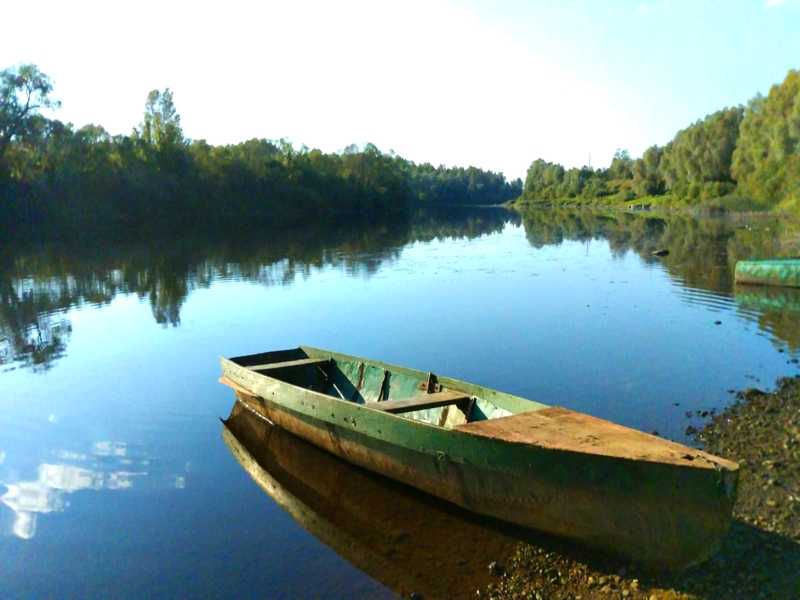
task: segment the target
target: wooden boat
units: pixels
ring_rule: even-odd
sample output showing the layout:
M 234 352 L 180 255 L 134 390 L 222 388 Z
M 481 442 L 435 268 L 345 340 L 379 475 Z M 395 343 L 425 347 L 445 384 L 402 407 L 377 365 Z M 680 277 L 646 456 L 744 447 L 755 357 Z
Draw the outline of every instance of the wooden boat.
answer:
M 735 270 L 735 283 L 742 284 L 769 285 L 791 287 L 800 287 L 800 258 L 785 258 L 781 259 L 773 259 L 738 261 Z
M 682 568 L 702 561 L 715 554 L 728 527 L 738 484 L 738 464 L 706 453 L 564 408 L 548 406 L 450 378 L 342 354 L 302 346 L 296 349 L 263 353 L 231 359 L 221 358 L 223 382 L 237 390 L 247 407 L 270 422 L 350 462 L 418 488 L 475 512 L 567 538 L 655 568 Z

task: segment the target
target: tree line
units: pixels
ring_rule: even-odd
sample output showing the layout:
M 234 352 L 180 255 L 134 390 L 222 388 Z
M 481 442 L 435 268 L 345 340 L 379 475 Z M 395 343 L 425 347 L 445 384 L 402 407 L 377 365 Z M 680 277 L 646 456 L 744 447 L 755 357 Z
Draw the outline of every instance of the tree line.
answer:
M 791 70 L 782 83 L 773 86 L 767 96 L 757 95 L 747 105 L 720 110 L 678 132 L 672 141 L 663 146 L 653 145 L 634 161 L 626 150 L 618 150 L 608 168 L 594 169 L 587 167 L 568 169 L 541 159 L 534 161 L 528 169 L 520 204 L 559 201 L 621 203 L 654 196 L 670 195 L 673 201 L 686 204 L 715 203 L 720 206 L 745 206 L 764 209 L 800 209 L 800 71 Z
M 33 65 L 22 65 L 0 71 L 0 228 L 10 229 L 42 225 L 69 230 L 95 224 L 112 225 L 157 224 L 194 226 L 221 218 L 263 218 L 274 224 L 293 224 L 315 219 L 333 219 L 345 212 L 357 217 L 394 216 L 419 206 L 499 204 L 520 196 L 523 181 L 508 182 L 502 174 L 471 167 L 465 169 L 414 163 L 392 153 L 383 153 L 372 144 L 352 145 L 331 154 L 304 146 L 296 148 L 287 140 L 254 139 L 237 144 L 214 146 L 203 140 L 190 140 L 184 135 L 172 90 L 154 90 L 147 95 L 142 121 L 129 135 L 112 135 L 99 125 L 76 126 L 43 116 L 42 110 L 59 108 L 50 78 Z

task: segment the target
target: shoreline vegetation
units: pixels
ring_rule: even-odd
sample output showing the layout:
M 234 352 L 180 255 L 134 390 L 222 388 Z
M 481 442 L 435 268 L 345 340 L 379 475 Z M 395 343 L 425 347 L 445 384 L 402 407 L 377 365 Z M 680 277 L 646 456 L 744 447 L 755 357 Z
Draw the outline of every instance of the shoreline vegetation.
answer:
M 681 208 L 695 207 L 702 210 L 739 212 L 758 211 L 797 212 L 800 208 L 800 71 L 790 70 L 782 84 L 774 85 L 767 96 L 757 95 L 744 106 L 726 108 L 714 113 L 678 132 L 672 141 L 663 146 L 653 145 L 634 161 L 626 149 L 617 151 L 608 169 L 587 167 L 567 169 L 561 165 L 538 159 L 528 169 L 522 196 L 507 205 L 515 209 L 566 204 L 636 207 Z
M 344 213 L 349 220 L 401 219 L 412 209 L 461 205 L 498 205 L 521 196 L 522 180 L 508 182 L 502 174 L 480 169 L 417 164 L 391 152 L 383 153 L 370 143 L 361 148 L 353 144 L 333 154 L 304 146 L 296 148 L 287 140 L 252 139 L 238 144 L 219 146 L 185 138 L 171 90 L 154 90 L 147 95 L 142 122 L 128 135 L 110 135 L 100 124 L 79 127 L 42 116 L 41 111 L 59 109 L 50 78 L 33 65 L 22 65 L 0 71 L 0 230 L 69 237 L 92 229 L 128 231 L 137 227 L 179 229 L 213 226 L 221 220 L 254 220 L 282 227 L 314 221 L 339 220 Z
M 608 168 L 571 168 L 537 159 L 531 165 L 524 180 L 507 181 L 503 174 L 472 167 L 449 167 L 415 163 L 390 151 L 385 154 L 369 142 L 362 147 L 352 144 L 333 154 L 292 144 L 289 140 L 254 139 L 221 147 L 185 137 L 171 90 L 153 90 L 147 96 L 142 121 L 129 135 L 110 135 L 101 125 L 76 126 L 43 116 L 42 111 L 60 109 L 50 78 L 31 63 L 0 70 L 0 229 L 6 237 L 70 237 L 96 231 L 106 234 L 140 228 L 170 231 L 213 226 L 220 221 L 257 221 L 279 227 L 347 220 L 363 223 L 386 218 L 401 220 L 419 208 L 501 205 L 517 210 L 546 206 L 567 205 L 638 208 L 686 208 L 726 212 L 797 212 L 800 208 L 800 71 L 793 70 L 765 96 L 757 95 L 744 106 L 722 109 L 680 131 L 664 147 L 653 145 L 634 161 L 627 150 L 618 150 Z

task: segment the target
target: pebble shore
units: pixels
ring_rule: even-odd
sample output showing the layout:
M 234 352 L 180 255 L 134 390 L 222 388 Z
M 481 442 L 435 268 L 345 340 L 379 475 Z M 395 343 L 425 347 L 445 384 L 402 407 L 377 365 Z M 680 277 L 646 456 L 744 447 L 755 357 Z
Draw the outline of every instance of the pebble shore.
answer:
M 734 404 L 711 420 L 695 434 L 698 445 L 709 453 L 740 462 L 740 483 L 731 529 L 718 555 L 705 563 L 678 573 L 646 572 L 636 565 L 622 564 L 606 557 L 595 557 L 579 549 L 520 543 L 513 554 L 490 565 L 496 581 L 478 592 L 478 598 L 572 599 L 618 598 L 671 599 L 717 599 L 800 598 L 800 380 L 800 376 L 780 380 L 773 394 L 751 389 L 738 393 Z

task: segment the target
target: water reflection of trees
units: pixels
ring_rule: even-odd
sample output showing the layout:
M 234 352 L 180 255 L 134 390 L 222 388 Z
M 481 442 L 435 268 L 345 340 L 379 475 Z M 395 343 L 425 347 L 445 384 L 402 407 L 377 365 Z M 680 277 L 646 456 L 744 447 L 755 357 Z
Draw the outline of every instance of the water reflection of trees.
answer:
M 411 220 L 399 222 L 337 220 L 300 230 L 276 231 L 258 223 L 246 223 L 180 237 L 160 236 L 115 244 L 97 242 L 62 244 L 32 250 L 24 247 L 6 248 L 0 256 L 0 364 L 18 363 L 42 371 L 64 354 L 71 330 L 69 319 L 64 316 L 69 308 L 106 304 L 119 294 L 132 294 L 149 303 L 156 322 L 165 327 L 179 325 L 181 308 L 192 291 L 210 286 L 216 280 L 233 279 L 267 285 L 286 285 L 310 275 L 314 269 L 333 268 L 355 276 L 368 277 L 398 258 L 406 244 L 449 238 L 474 238 L 499 232 L 509 223 L 522 222 L 528 240 L 535 248 L 571 241 L 607 240 L 614 257 L 634 252 L 647 264 L 660 263 L 680 285 L 732 298 L 734 262 L 744 258 L 796 254 L 800 240 L 798 224 L 790 220 L 743 221 L 732 218 L 697 217 L 681 213 L 552 209 L 534 209 L 520 214 L 500 209 L 473 209 L 442 212 L 422 210 Z M 758 321 L 760 327 L 797 348 L 794 332 L 795 314 L 774 310 L 742 313 Z M 667 248 L 669 256 L 654 257 L 653 250 Z
M 501 232 L 508 223 L 518 224 L 520 220 L 518 213 L 503 209 L 489 208 L 478 208 L 476 209 L 459 211 L 455 213 L 421 209 L 412 223 L 408 239 L 408 243 L 419 242 L 428 242 L 436 239 L 459 238 L 472 239 Z
M 285 285 L 309 277 L 314 269 L 333 268 L 352 275 L 368 277 L 377 272 L 383 264 L 396 260 L 405 245 L 411 242 L 456 237 L 472 238 L 501 231 L 507 222 L 518 219 L 515 213 L 503 210 L 468 209 L 442 212 L 420 211 L 416 218 L 406 221 L 353 220 L 348 218 L 298 230 L 276 230 L 256 222 L 226 226 L 188 236 L 161 236 L 118 244 L 94 240 L 41 247 L 6 249 L 0 256 L 0 365 L 15 362 L 38 369 L 46 369 L 64 354 L 71 329 L 70 321 L 64 315 L 69 308 L 104 305 L 120 294 L 132 294 L 149 303 L 156 322 L 165 327 L 179 325 L 181 308 L 192 291 L 210 286 L 214 281 L 228 279 L 253 282 L 264 285 Z
M 565 242 L 607 239 L 613 256 L 620 257 L 632 251 L 645 263 L 662 265 L 674 280 L 683 287 L 706 291 L 729 298 L 734 295 L 734 269 L 737 261 L 754 258 L 796 256 L 800 247 L 800 222 L 792 219 L 776 219 L 772 217 L 725 217 L 679 213 L 652 213 L 648 211 L 611 211 L 555 209 L 531 209 L 521 215 L 527 238 L 535 248 Z M 736 297 L 745 317 L 756 321 L 762 330 L 789 344 L 792 349 L 800 348 L 800 338 L 797 333 L 800 316 L 800 303 L 789 301 L 776 303 L 770 290 L 749 290 L 745 304 L 739 303 L 740 293 Z M 662 249 L 670 250 L 668 256 L 656 257 L 652 252 Z M 779 296 L 784 300 L 794 292 L 785 289 Z
M 733 287 L 733 271 L 736 261 L 757 257 L 787 256 L 797 253 L 798 225 L 790 221 L 765 220 L 747 221 L 742 219 L 692 215 L 685 213 L 651 213 L 647 211 L 610 211 L 554 209 L 531 209 L 521 215 L 527 238 L 535 248 L 564 242 L 607 239 L 614 256 L 621 256 L 630 251 L 637 253 L 646 263 L 662 263 L 671 275 L 679 279 L 686 285 L 730 295 Z M 669 256 L 655 257 L 651 253 L 658 249 L 669 249 Z
M 24 282 L 18 282 L 16 286 L 8 277 L 0 276 L 0 365 L 17 362 L 36 371 L 48 369 L 54 360 L 63 356 L 71 333 L 71 323 L 59 311 L 60 305 L 65 301 L 62 295 L 51 295 L 51 290 L 44 288 L 40 294 L 31 286 L 26 286 Z

